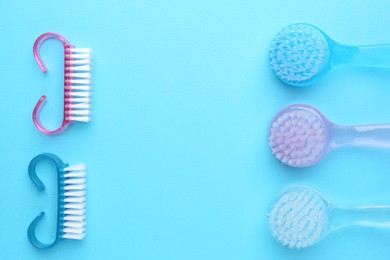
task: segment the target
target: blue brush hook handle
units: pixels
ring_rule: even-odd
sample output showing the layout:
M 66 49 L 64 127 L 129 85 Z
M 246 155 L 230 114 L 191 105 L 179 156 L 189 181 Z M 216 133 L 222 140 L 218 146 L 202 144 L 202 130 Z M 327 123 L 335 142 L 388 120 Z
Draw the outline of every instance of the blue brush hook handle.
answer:
M 49 153 L 42 153 L 33 158 L 28 166 L 28 170 L 29 176 L 33 183 L 42 191 L 45 189 L 45 186 L 36 173 L 36 166 L 38 162 L 42 160 L 49 159 L 53 161 L 56 165 L 57 170 L 57 174 L 60 175 L 63 171 L 64 162 L 57 156 L 53 154 Z M 40 221 L 43 217 L 45 213 L 42 210 L 37 216 L 30 224 L 28 230 L 28 238 L 32 245 L 40 249 L 47 249 L 52 247 L 61 240 L 61 235 L 58 227 L 56 237 L 52 243 L 46 244 L 39 241 L 36 236 L 35 231 L 36 226 Z M 58 221 L 56 225 L 58 226 Z
M 36 226 L 45 214 L 42 210 L 37 216 L 31 223 L 28 228 L 28 238 L 31 244 L 37 248 L 42 249 L 47 249 L 52 247 L 59 241 L 56 235 L 56 239 L 51 243 L 47 244 L 40 242 L 37 238 L 35 234 L 35 230 Z

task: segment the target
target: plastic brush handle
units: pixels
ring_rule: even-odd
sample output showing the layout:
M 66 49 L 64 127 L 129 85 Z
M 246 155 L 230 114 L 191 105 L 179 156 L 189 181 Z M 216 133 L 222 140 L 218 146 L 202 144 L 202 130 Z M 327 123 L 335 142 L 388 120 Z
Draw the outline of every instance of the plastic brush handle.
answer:
M 55 163 L 58 177 L 58 200 L 57 223 L 57 229 L 56 236 L 53 242 L 48 244 L 39 241 L 35 233 L 35 229 L 37 225 L 42 219 L 45 213 L 43 211 L 39 213 L 35 219 L 31 223 L 28 228 L 28 238 L 32 245 L 40 249 L 47 249 L 52 247 L 59 242 L 62 238 L 62 233 L 61 220 L 63 216 L 61 205 L 63 189 L 61 187 L 61 182 L 63 182 L 63 170 L 67 165 L 57 156 L 53 154 L 49 153 L 42 153 L 33 158 L 30 163 L 28 169 L 29 176 L 33 183 L 37 186 L 39 190 L 43 191 L 45 189 L 45 185 L 43 183 L 39 178 L 36 173 L 36 165 L 42 160 L 50 160 Z
M 362 126 L 336 127 L 335 140 L 336 146 L 366 146 L 384 148 L 390 148 L 390 125 L 366 125 Z
M 334 208 L 332 216 L 332 226 L 336 229 L 348 226 L 363 226 L 381 228 L 390 228 L 390 205 L 382 206 L 371 205 L 369 206 L 361 206 L 350 208 L 342 207 Z
M 349 64 L 350 65 L 369 67 L 377 67 L 390 68 L 390 44 L 369 45 L 357 46 L 345 46 L 335 43 L 332 44 L 333 52 L 333 65 Z

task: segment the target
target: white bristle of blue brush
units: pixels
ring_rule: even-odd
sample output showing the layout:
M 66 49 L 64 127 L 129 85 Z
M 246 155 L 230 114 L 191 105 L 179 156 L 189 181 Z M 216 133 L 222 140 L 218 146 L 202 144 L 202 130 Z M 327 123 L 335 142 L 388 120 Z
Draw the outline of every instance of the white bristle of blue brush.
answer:
M 69 166 L 64 169 L 65 173 L 64 175 L 65 191 L 65 202 L 64 221 L 63 238 L 70 239 L 75 239 L 80 240 L 85 237 L 85 211 L 86 205 L 85 201 L 86 179 L 86 168 L 84 164 L 78 164 L 73 166 Z
M 319 30 L 312 26 L 304 24 L 296 24 L 284 28 L 274 39 L 271 45 L 270 52 L 270 65 L 276 76 L 290 84 L 303 84 L 315 78 L 326 68 L 329 57 L 329 47 L 326 39 L 322 33 Z
M 279 243 L 292 249 L 301 249 L 312 245 L 320 240 L 327 230 L 328 226 L 328 212 L 327 205 L 323 199 L 316 193 L 307 189 L 297 189 L 283 195 L 279 200 L 275 202 L 271 211 L 269 214 L 269 227 L 273 236 Z
M 269 145 L 274 155 L 283 163 L 295 167 L 306 167 L 312 165 L 322 158 L 326 145 L 326 127 L 320 117 L 310 111 L 302 109 L 288 109 L 280 114 L 273 122 L 270 128 L 269 135 Z
M 91 67 L 91 49 L 87 48 L 70 48 L 69 52 L 66 56 L 66 81 L 67 87 L 65 99 L 66 104 L 65 109 L 65 116 L 68 121 L 89 122 L 91 119 L 91 75 L 90 71 Z

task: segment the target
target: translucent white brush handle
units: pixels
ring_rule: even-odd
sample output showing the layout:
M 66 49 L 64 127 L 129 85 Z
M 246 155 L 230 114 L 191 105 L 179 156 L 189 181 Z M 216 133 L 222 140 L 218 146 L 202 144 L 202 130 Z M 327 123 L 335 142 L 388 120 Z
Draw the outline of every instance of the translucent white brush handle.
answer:
M 349 64 L 352 65 L 370 67 L 379 67 L 390 68 L 390 45 L 388 44 L 373 45 L 357 46 L 346 46 L 337 44 L 333 44 L 333 65 Z
M 380 228 L 390 228 L 390 206 L 360 206 L 352 208 L 336 207 L 331 212 L 330 219 L 332 229 L 337 229 L 348 226 L 364 226 Z
M 333 147 L 344 146 L 367 146 L 385 148 L 390 148 L 390 125 L 365 125 L 363 126 L 351 126 L 347 127 L 339 126 L 334 126 L 333 137 L 334 140 Z

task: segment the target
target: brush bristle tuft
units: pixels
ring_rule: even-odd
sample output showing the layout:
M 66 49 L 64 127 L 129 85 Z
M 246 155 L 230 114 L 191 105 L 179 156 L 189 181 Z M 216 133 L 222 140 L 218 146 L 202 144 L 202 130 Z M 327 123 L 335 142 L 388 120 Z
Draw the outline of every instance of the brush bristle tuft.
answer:
M 87 48 L 69 48 L 65 58 L 65 82 L 66 86 L 65 101 L 65 116 L 67 121 L 89 122 L 91 119 L 91 75 L 90 71 L 91 67 L 91 50 Z
M 274 204 L 272 209 L 269 214 L 269 227 L 273 236 L 279 243 L 292 249 L 301 249 L 312 245 L 320 240 L 327 230 L 328 226 L 328 203 L 317 193 L 307 188 L 297 187 L 282 195 Z
M 292 85 L 304 85 L 310 82 L 319 76 L 322 71 L 326 68 L 329 57 L 329 48 L 327 40 L 319 30 L 312 26 L 304 24 L 294 24 L 283 29 L 274 39 L 271 45 L 269 56 L 270 58 L 270 65 L 275 75 L 285 82 Z
M 292 107 L 282 111 L 276 116 L 271 125 L 269 133 L 269 145 L 274 155 L 284 164 L 294 167 L 307 167 L 316 163 L 325 155 L 327 140 L 325 121 L 316 113 L 308 109 L 304 109 L 297 107 Z
M 63 238 L 70 239 L 77 239 L 79 240 L 85 237 L 85 212 L 86 205 L 85 201 L 86 179 L 86 169 L 84 164 L 80 164 L 73 166 L 69 166 L 64 169 L 65 173 L 64 176 L 65 177 L 64 182 L 65 188 L 64 209 Z

